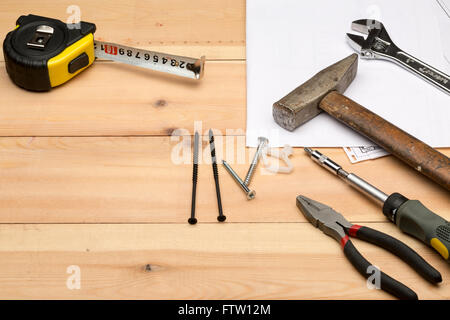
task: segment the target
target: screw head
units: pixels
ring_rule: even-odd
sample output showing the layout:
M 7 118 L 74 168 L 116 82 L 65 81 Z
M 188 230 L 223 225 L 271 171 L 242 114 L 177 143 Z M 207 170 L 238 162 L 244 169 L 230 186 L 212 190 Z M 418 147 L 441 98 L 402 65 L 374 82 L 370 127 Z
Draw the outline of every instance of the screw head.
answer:
M 220 222 L 224 222 L 226 220 L 226 216 L 224 215 L 219 215 L 217 218 L 218 221 Z
M 265 137 L 258 137 L 258 143 L 261 144 L 265 145 L 268 144 L 269 140 Z
M 250 190 L 247 194 L 247 199 L 250 200 L 254 199 L 256 195 L 256 192 L 254 190 Z
M 193 225 L 197 223 L 197 219 L 195 218 L 189 218 L 188 221 L 189 224 Z

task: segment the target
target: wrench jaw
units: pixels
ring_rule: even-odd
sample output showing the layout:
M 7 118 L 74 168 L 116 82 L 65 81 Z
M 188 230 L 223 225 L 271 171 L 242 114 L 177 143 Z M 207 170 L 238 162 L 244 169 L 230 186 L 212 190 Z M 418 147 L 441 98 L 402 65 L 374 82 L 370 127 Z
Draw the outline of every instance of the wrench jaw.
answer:
M 358 32 L 368 35 L 372 30 L 380 30 L 385 29 L 383 24 L 380 22 L 376 20 L 372 19 L 359 19 L 361 20 L 356 20 L 352 22 L 351 29 Z
M 394 52 L 398 50 L 398 49 L 393 43 L 382 23 L 373 19 L 362 19 L 353 21 L 351 26 L 352 30 L 369 35 L 365 38 L 359 35 L 347 33 L 347 39 L 350 46 L 356 51 L 361 54 L 361 57 L 365 59 L 387 59 Z
M 350 46 L 357 52 L 361 54 L 362 54 L 362 49 L 364 45 L 365 41 L 365 38 L 361 36 L 349 33 L 347 33 L 347 41 Z
M 347 33 L 347 41 L 350 46 L 357 52 L 360 54 L 361 58 L 366 59 L 377 59 L 378 57 L 375 51 L 371 49 L 371 45 L 372 44 L 368 43 L 368 40 L 361 36 L 349 33 Z
M 450 76 L 423 62 L 400 49 L 391 39 L 388 33 L 382 23 L 376 20 L 370 19 L 361 19 L 352 22 L 351 28 L 356 31 L 367 35 L 367 38 L 354 34 L 347 33 L 347 39 L 350 45 L 356 52 L 360 53 L 361 58 L 366 59 L 378 59 L 387 60 L 395 63 L 410 71 L 444 91 L 445 93 L 450 94 Z

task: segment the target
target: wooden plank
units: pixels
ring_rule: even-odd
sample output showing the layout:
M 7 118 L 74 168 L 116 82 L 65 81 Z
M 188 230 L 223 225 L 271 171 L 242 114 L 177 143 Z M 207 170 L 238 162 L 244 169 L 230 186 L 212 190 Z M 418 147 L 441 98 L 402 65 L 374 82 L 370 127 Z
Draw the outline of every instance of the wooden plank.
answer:
M 380 290 L 369 290 L 363 277 L 359 275 L 345 258 L 338 243 L 307 223 L 277 224 L 207 224 L 194 226 L 166 224 L 150 225 L 0 225 L 0 298 L 5 299 L 230 299 L 388 299 L 393 298 Z M 387 273 L 415 290 L 421 299 L 450 299 L 450 286 L 448 280 L 438 286 L 429 284 L 399 259 L 377 247 L 355 240 L 355 246 L 371 261 Z M 403 235 L 390 223 L 370 224 L 370 226 L 399 237 L 442 272 L 445 280 L 449 266 L 436 254 L 417 241 Z M 80 270 L 81 289 L 68 290 L 66 284 L 69 275 L 66 271 L 69 266 L 78 266 Z
M 202 121 L 204 127 L 214 127 L 224 132 L 228 129 L 238 129 L 245 130 L 246 113 L 245 90 L 245 62 L 207 62 L 204 80 L 198 81 L 186 79 L 112 62 L 97 63 L 64 85 L 45 93 L 28 92 L 14 85 L 8 77 L 4 68 L 4 63 L 0 63 L 0 91 L 4 94 L 0 96 L 0 136 L 76 136 L 121 135 L 170 135 L 174 129 L 183 128 L 193 131 L 194 121 Z
M 190 137 L 148 137 L 103 137 L 25 138 L 0 138 L 0 165 L 2 173 L 0 186 L 0 223 L 186 223 L 190 210 L 192 179 Z M 329 204 L 353 221 L 386 221 L 379 206 L 310 160 L 299 147 L 293 156 L 294 173 L 271 175 L 260 166 L 250 186 L 256 190 L 256 200 L 247 201 L 244 194 L 224 169 L 219 165 L 219 171 L 224 210 L 229 222 L 292 222 L 305 221 L 294 204 L 296 196 L 302 194 Z M 426 206 L 450 220 L 450 201 L 447 191 L 433 183 L 392 157 L 350 165 L 342 149 L 323 149 L 325 154 L 388 193 L 400 192 L 412 199 L 420 199 Z M 217 208 L 213 178 L 209 155 L 209 145 L 205 139 L 203 146 L 203 161 L 199 169 L 197 204 L 197 214 L 200 222 L 216 222 Z M 240 176 L 244 177 L 254 151 L 244 147 L 244 137 L 229 137 L 223 141 L 222 136 L 216 136 L 218 159 L 226 158 Z M 184 153 L 179 151 L 181 146 L 185 146 Z M 450 149 L 444 149 L 445 154 L 450 154 Z
M 300 193 L 325 202 L 341 212 L 350 220 L 371 226 L 401 239 L 417 250 L 447 277 L 448 266 L 429 248 L 402 233 L 384 218 L 379 207 L 307 158 L 301 149 L 295 149 L 293 160 L 295 171 L 289 176 L 268 174 L 263 169 L 258 171 L 252 183 L 258 198 L 249 202 L 224 170 L 220 169 L 221 188 L 227 222 L 223 224 L 216 223 L 217 210 L 208 146 L 204 144 L 205 163 L 201 163 L 197 206 L 198 226 L 190 226 L 186 223 L 190 206 L 192 168 L 189 154 L 186 163 L 176 163 L 178 142 L 167 137 L 176 129 L 183 128 L 182 134 L 192 134 L 196 121 L 201 121 L 201 133 L 212 127 L 225 133 L 227 129 L 235 129 L 229 139 L 235 143 L 221 148 L 220 137 L 216 141 L 219 157 L 223 154 L 240 175 L 244 175 L 254 151 L 243 148 L 245 120 L 245 0 L 200 0 L 187 4 L 180 0 L 145 0 L 137 2 L 79 0 L 83 20 L 97 23 L 96 39 L 188 56 L 206 55 L 208 59 L 204 81 L 195 82 L 115 63 L 101 61 L 69 83 L 48 93 L 36 94 L 19 89 L 10 82 L 5 71 L 2 52 L 0 58 L 0 157 L 2 174 L 0 189 L 0 299 L 100 298 L 121 299 L 302 299 L 382 299 L 391 297 L 377 290 L 368 290 L 364 280 L 345 259 L 337 243 L 308 224 L 295 206 L 295 197 Z M 419 198 L 431 209 L 450 220 L 450 200 L 447 192 L 391 157 L 350 166 L 342 149 L 322 149 L 323 152 L 388 193 L 398 191 L 411 198 Z M 450 299 L 450 286 L 445 282 L 439 286 L 430 285 L 392 255 L 359 241 L 357 246 L 371 261 L 418 292 L 420 299 Z M 4 35 L 12 28 L 17 17 L 22 14 L 35 13 L 65 20 L 70 1 L 27 0 L 20 2 L 0 2 L 0 29 Z M 72 265 L 81 267 L 81 290 L 68 290 L 66 268 Z M 127 137 L 83 137 L 79 136 L 131 136 Z M 442 149 L 449 156 L 450 149 Z
M 95 35 L 97 39 L 169 53 L 198 57 L 205 54 L 208 59 L 245 59 L 245 0 L 198 0 L 187 3 L 182 0 L 167 0 L 163 2 L 156 0 L 144 0 L 130 3 L 125 1 L 115 0 L 101 0 L 97 1 L 79 0 L 75 3 L 69 0 L 54 1 L 50 0 L 43 0 L 38 2 L 31 0 L 25 0 L 18 2 L 4 1 L 0 2 L 0 34 L 5 35 L 15 27 L 15 22 L 20 15 L 35 14 L 59 19 L 65 22 L 72 15 L 65 11 L 70 6 L 75 4 L 81 9 L 81 20 L 95 23 L 97 27 Z M 3 51 L 0 58 L 3 62 Z

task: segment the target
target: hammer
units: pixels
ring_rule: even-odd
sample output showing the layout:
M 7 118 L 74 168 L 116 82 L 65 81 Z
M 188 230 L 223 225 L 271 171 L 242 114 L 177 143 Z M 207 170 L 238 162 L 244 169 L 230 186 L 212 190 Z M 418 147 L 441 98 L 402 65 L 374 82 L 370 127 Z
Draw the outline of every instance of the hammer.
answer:
M 365 136 L 418 171 L 450 191 L 450 159 L 446 156 L 362 106 L 341 94 L 345 91 L 356 76 L 358 63 L 358 54 L 353 54 L 321 71 L 277 102 L 273 106 L 273 116 L 276 123 L 287 130 L 292 131 L 304 123 L 310 120 L 323 111 Z

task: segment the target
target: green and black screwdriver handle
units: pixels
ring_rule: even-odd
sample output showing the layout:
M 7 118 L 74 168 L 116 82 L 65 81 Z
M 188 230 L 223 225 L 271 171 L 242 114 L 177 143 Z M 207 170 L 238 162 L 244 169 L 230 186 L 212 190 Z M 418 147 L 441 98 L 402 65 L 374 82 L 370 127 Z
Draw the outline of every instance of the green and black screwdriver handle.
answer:
M 401 230 L 406 233 L 415 237 L 434 249 L 448 262 L 450 262 L 449 256 L 450 248 L 450 223 L 424 206 L 419 200 L 410 200 L 404 196 L 398 193 L 394 193 L 389 196 L 364 180 L 354 174 L 346 172 L 342 167 L 316 150 L 305 148 L 305 150 L 315 162 L 329 170 L 352 186 L 382 205 L 384 215 L 391 221 Z
M 448 262 L 450 262 L 449 256 L 450 248 L 450 223 L 424 206 L 419 200 L 411 200 L 398 193 L 392 193 L 386 200 L 383 205 L 383 213 L 404 232 L 413 236 L 421 240 L 432 247 Z

